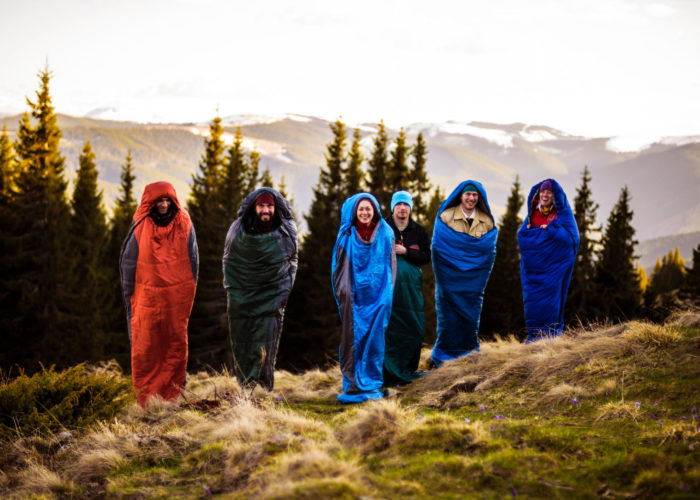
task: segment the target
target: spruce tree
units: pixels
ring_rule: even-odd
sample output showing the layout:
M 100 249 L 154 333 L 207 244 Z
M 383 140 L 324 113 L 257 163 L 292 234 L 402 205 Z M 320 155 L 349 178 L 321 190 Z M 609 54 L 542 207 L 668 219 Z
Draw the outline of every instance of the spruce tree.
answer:
M 595 292 L 595 248 L 598 242 L 593 235 L 601 231 L 601 227 L 595 225 L 596 215 L 599 205 L 594 200 L 590 186 L 591 178 L 589 170 L 585 165 L 581 180 L 581 185 L 577 190 L 574 202 L 574 213 L 580 236 L 580 242 L 565 307 L 566 321 L 571 322 L 576 321 L 586 323 L 592 319 L 591 308 Z
M 340 336 L 339 328 L 340 324 L 336 303 L 332 293 L 330 267 L 332 253 L 340 220 L 340 211 L 345 190 L 341 182 L 345 155 L 345 125 L 338 120 L 330 125 L 334 137 L 327 146 L 326 167 L 321 169 L 318 183 L 313 189 L 313 199 L 308 213 L 305 217 L 308 232 L 300 249 L 299 264 L 295 285 L 290 295 L 285 317 L 285 331 L 281 339 L 279 366 L 296 371 L 321 365 L 329 360 L 336 359 Z
M 601 247 L 595 271 L 596 279 L 596 310 L 599 319 L 608 319 L 614 321 L 621 321 L 633 318 L 639 314 L 641 293 L 637 276 L 634 270 L 634 248 L 637 242 L 634 238 L 635 230 L 632 225 L 633 212 L 630 207 L 630 199 L 628 189 L 626 185 L 621 191 L 619 199 L 610 213 L 601 243 Z
M 274 183 L 268 166 L 263 171 L 259 181 L 259 186 L 262 187 L 267 187 L 274 188 Z
M 106 249 L 107 233 L 106 215 L 102 203 L 102 192 L 98 188 L 97 180 L 98 176 L 95 155 L 88 139 L 85 144 L 80 155 L 76 183 L 71 202 L 72 211 L 70 225 L 70 248 L 74 257 L 72 273 L 70 277 L 72 326 L 69 330 L 74 336 L 70 339 L 71 349 L 66 354 L 65 364 L 100 360 L 104 352 L 105 334 L 108 324 L 106 313 L 109 309 L 110 287 L 107 265 L 104 258 Z
M 379 124 L 377 134 L 373 141 L 373 149 L 368 164 L 368 186 L 369 190 L 377 199 L 383 214 L 387 213 L 386 211 L 389 207 L 392 194 L 389 191 L 387 183 L 387 171 L 389 167 L 388 149 L 389 139 L 382 119 Z
M 247 177 L 248 165 L 245 151 L 243 147 L 243 138 L 239 127 L 236 131 L 232 145 L 229 148 L 223 168 L 222 183 L 218 196 L 219 200 L 219 204 L 223 207 L 225 220 L 228 227 L 237 217 L 237 213 L 244 197 L 247 193 Z
M 683 291 L 684 293 L 694 305 L 698 305 L 700 302 L 700 243 L 693 251 L 693 266 L 687 271 Z
M 663 259 L 658 258 L 654 271 L 644 292 L 645 313 L 651 320 L 661 322 L 675 309 L 680 309 L 683 305 L 681 299 L 687 273 L 684 260 L 680 255 L 679 247 L 674 251 L 670 251 Z
M 248 164 L 246 178 L 247 176 L 247 184 L 246 195 L 256 190 L 259 186 L 259 167 L 260 155 L 258 151 L 254 149 L 250 152 L 249 156 L 249 160 Z
M 201 368 L 207 367 L 218 371 L 222 365 L 232 369 L 232 363 L 225 317 L 225 294 L 222 284 L 222 264 L 221 260 L 228 223 L 227 209 L 220 193 L 227 184 L 224 153 L 223 130 L 220 117 L 216 116 L 210 124 L 209 136 L 204 139 L 204 151 L 200 160 L 197 174 L 193 178 L 193 184 L 187 206 L 196 233 L 199 253 L 199 273 L 196 294 L 188 329 L 189 335 L 191 364 Z
M 485 292 L 484 302 L 481 317 L 480 334 L 487 338 L 493 337 L 496 332 L 503 335 L 514 334 L 519 337 L 524 337 L 524 317 L 522 291 L 520 276 L 520 256 L 517 238 L 517 233 L 523 220 L 518 216 L 524 202 L 518 175 L 516 176 L 507 204 L 506 210 L 499 222 L 499 234 L 494 265 Z
M 51 75 L 46 67 L 39 75 L 40 84 L 35 101 L 27 100 L 34 123 L 30 120 L 29 113 L 25 113 L 20 121 L 15 148 L 20 164 L 16 182 L 17 191 L 8 209 L 7 230 L 4 236 L 7 253 L 2 260 L 2 295 L 0 299 L 0 330 L 4 332 L 0 347 L 0 367 L 16 363 L 24 366 L 29 374 L 39 369 L 39 361 L 50 364 L 72 348 L 62 341 L 70 314 L 70 302 L 67 290 L 68 274 L 72 266 L 68 235 L 69 213 L 64 172 L 65 159 L 59 151 L 61 134 L 50 96 L 49 86 Z
M 109 226 L 108 246 L 105 257 L 108 272 L 110 276 L 110 282 L 108 286 L 111 291 L 109 306 L 109 323 L 106 330 L 105 353 L 107 357 L 116 359 L 125 372 L 130 372 L 130 346 L 124 304 L 122 296 L 121 280 L 119 262 L 122 245 L 130 229 L 137 204 L 134 194 L 134 184 L 135 178 L 132 153 L 128 150 L 125 162 L 121 168 L 120 181 L 120 195 L 116 200 Z
M 0 205 L 5 206 L 13 196 L 15 179 L 17 172 L 16 163 L 12 143 L 7 134 L 7 130 L 4 124 L 2 132 L 0 136 Z
M 390 154 L 390 159 L 388 168 L 386 172 L 386 188 L 390 196 L 395 192 L 401 190 L 408 190 L 410 186 L 410 174 L 408 164 L 408 147 L 406 143 L 406 133 L 402 127 L 394 141 L 394 147 Z
M 364 157 L 361 151 L 361 137 L 359 128 L 356 128 L 353 133 L 353 138 L 347 158 L 347 164 L 343 172 L 344 180 L 344 192 L 343 197 L 347 198 L 364 189 L 365 179 L 365 175 L 362 169 L 362 165 Z
M 423 273 L 422 288 L 424 300 L 424 310 L 426 330 L 425 343 L 434 343 L 436 336 L 436 328 L 437 322 L 435 308 L 435 278 L 432 265 L 422 267 Z M 434 191 L 427 205 L 424 221 L 424 226 L 432 242 L 432 237 L 435 221 L 440 205 L 443 201 L 444 195 L 441 191 L 438 185 Z
M 417 136 L 415 145 L 411 148 L 411 168 L 409 176 L 409 191 L 413 197 L 413 204 L 412 217 L 419 222 L 423 223 L 427 221 L 428 215 L 426 212 L 429 201 L 426 199 L 431 189 L 426 169 L 427 157 L 427 147 L 421 132 Z

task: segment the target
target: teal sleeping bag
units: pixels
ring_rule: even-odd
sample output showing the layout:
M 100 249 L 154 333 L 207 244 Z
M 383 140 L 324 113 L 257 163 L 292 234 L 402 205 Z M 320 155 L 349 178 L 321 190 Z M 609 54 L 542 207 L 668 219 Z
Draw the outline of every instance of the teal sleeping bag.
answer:
M 282 328 L 285 306 L 293 285 L 297 268 L 297 230 L 288 202 L 275 189 L 261 188 L 248 195 L 243 201 L 238 213 L 238 217 L 231 225 L 227 235 L 223 259 L 224 286 L 227 293 L 227 308 L 230 337 L 233 352 L 235 373 L 242 386 L 259 384 L 271 391 L 274 384 L 274 369 Z M 269 232 L 259 233 L 254 231 L 255 201 L 262 193 L 269 193 L 275 200 L 275 223 Z

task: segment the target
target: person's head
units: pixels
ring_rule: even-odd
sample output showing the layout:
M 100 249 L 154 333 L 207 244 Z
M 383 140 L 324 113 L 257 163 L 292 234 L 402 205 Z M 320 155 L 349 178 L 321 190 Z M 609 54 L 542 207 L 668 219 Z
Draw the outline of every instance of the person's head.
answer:
M 550 207 L 553 203 L 554 200 L 553 195 L 553 191 L 552 184 L 549 180 L 545 180 L 540 186 L 539 191 L 539 201 L 542 206 L 546 207 Z
M 463 188 L 461 196 L 461 205 L 464 211 L 468 212 L 472 212 L 478 204 L 479 200 L 479 194 L 477 188 L 473 184 L 469 183 Z
M 408 218 L 413 207 L 413 201 L 411 195 L 406 191 L 396 191 L 392 197 L 391 204 L 391 210 L 394 218 L 401 220 L 409 219 Z
M 273 196 L 266 192 L 264 192 L 258 196 L 255 202 L 255 213 L 258 220 L 264 224 L 267 224 L 272 222 L 275 212 L 275 201 Z
M 369 198 L 362 198 L 357 205 L 356 214 L 357 219 L 360 223 L 364 224 L 368 224 L 373 220 L 375 213 L 374 207 L 372 203 Z
M 162 196 L 164 197 L 159 198 L 157 202 L 156 203 L 156 207 L 159 214 L 164 215 L 167 213 L 170 208 L 172 204 L 172 200 L 168 197 L 166 196 Z

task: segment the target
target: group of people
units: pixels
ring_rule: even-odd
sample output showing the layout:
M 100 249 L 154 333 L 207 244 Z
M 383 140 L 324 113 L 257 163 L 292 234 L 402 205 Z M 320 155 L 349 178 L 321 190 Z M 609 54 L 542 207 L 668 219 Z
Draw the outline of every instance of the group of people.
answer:
M 391 198 L 391 213 L 383 219 L 377 199 L 371 193 L 356 193 L 343 203 L 331 265 L 331 284 L 341 318 L 340 365 L 343 391 L 337 399 L 345 404 L 383 398 L 383 386 L 408 383 L 423 374 L 418 369 L 425 328 L 421 267 L 432 261 L 436 285 L 437 338 L 429 361 L 433 367 L 479 350 L 478 329 L 484 293 L 495 258 L 498 233 L 483 184 L 470 179 L 459 184 L 438 209 L 431 243 L 426 230 L 411 217 L 414 202 L 408 191 L 397 191 Z M 142 407 L 155 393 L 168 400 L 177 399 L 185 384 L 187 356 L 187 325 L 195 294 L 198 266 L 196 237 L 189 216 L 181 208 L 171 184 L 162 182 L 147 185 L 122 250 L 120 265 L 132 351 L 133 385 Z M 297 229 L 287 200 L 278 192 L 265 186 L 247 195 L 226 237 L 222 264 L 230 334 L 236 376 L 242 385 L 258 384 L 271 390 L 286 301 L 293 286 L 297 267 Z M 534 185 L 527 199 L 528 214 L 518 232 L 527 341 L 561 335 L 565 300 L 579 243 L 577 224 L 561 186 L 551 178 Z

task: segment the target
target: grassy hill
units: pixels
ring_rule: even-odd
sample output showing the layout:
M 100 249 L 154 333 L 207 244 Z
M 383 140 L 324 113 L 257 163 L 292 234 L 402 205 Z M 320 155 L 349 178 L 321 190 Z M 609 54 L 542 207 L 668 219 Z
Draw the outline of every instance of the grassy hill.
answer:
M 185 397 L 178 403 L 153 402 L 146 412 L 131 402 L 114 415 L 86 425 L 62 425 L 47 419 L 44 432 L 29 432 L 24 414 L 15 413 L 14 426 L 0 426 L 4 433 L 0 458 L 0 495 L 5 498 L 61 498 L 78 497 L 137 498 L 413 498 L 698 498 L 700 491 L 700 435 L 696 409 L 700 402 L 700 312 L 685 312 L 663 325 L 633 322 L 620 325 L 566 331 L 563 338 L 526 345 L 507 339 L 482 344 L 481 352 L 446 364 L 405 388 L 388 388 L 385 401 L 342 407 L 335 398 L 341 387 L 338 368 L 297 375 L 279 371 L 274 392 L 244 392 L 228 374 L 190 376 Z M 0 406 L 7 412 L 9 394 L 27 394 L 6 381 L 0 387 Z M 101 369 L 113 388 L 124 385 L 122 374 Z M 53 406 L 71 415 L 68 402 L 52 401 Z M 50 387 L 35 383 L 49 400 Z

